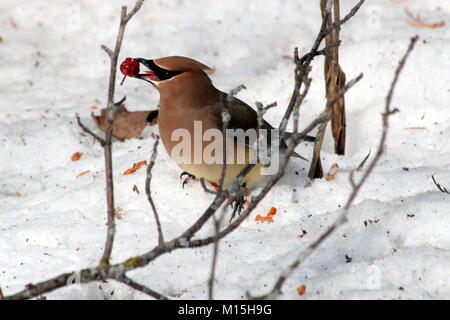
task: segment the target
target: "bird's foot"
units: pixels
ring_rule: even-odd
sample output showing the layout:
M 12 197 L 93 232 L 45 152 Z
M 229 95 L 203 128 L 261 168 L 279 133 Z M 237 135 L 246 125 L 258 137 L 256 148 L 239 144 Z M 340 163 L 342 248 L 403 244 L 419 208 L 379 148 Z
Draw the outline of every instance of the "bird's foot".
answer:
M 245 201 L 243 193 L 234 199 L 232 203 L 233 209 L 233 211 L 229 222 L 231 223 L 234 218 L 236 214 L 240 215 L 246 201 Z
M 191 181 L 195 181 L 196 179 L 196 177 L 192 175 L 185 171 L 183 171 L 180 175 L 180 179 L 183 179 L 184 176 L 188 176 L 185 178 L 184 179 L 182 183 L 182 187 L 184 190 L 184 186 Z
M 236 193 L 234 197 L 234 199 L 231 203 L 233 210 L 230 220 L 230 224 L 234 218 L 236 214 L 236 212 L 239 216 L 241 212 L 244 207 L 244 206 L 248 206 L 250 203 L 249 201 L 245 200 L 245 196 L 249 196 L 250 192 L 246 185 L 246 183 L 244 183 Z

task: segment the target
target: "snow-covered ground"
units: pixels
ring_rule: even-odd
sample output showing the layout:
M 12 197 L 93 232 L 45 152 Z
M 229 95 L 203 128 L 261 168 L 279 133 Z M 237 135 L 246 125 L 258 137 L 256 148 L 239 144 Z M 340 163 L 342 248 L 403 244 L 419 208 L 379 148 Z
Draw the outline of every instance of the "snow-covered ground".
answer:
M 324 146 L 323 164 L 326 171 L 336 161 L 342 170 L 333 181 L 318 180 L 309 188 L 304 187 L 307 163 L 293 160 L 286 175 L 245 223 L 220 244 L 216 298 L 241 299 L 246 291 L 256 294 L 265 293 L 298 252 L 325 231 L 338 213 L 350 191 L 347 175 L 378 142 L 385 96 L 398 61 L 405 51 L 410 37 L 418 33 L 421 39 L 407 63 L 395 93 L 393 105 L 401 111 L 390 119 L 392 124 L 384 156 L 357 198 L 351 210 L 348 223 L 323 244 L 289 279 L 283 289 L 283 299 L 421 299 L 450 298 L 450 195 L 438 192 L 431 179 L 433 173 L 441 184 L 450 188 L 450 2 L 446 0 L 368 0 L 359 12 L 342 30 L 341 63 L 349 79 L 364 71 L 364 79 L 346 95 L 348 145 L 346 157 L 334 156 L 330 136 Z M 74 120 L 77 112 L 92 129 L 91 106 L 105 107 L 109 62 L 99 44 L 112 45 L 115 40 L 121 4 L 132 6 L 135 1 L 81 0 L 1 0 L 0 5 L 0 214 L 0 285 L 6 295 L 20 290 L 27 284 L 98 263 L 106 235 L 103 149 L 80 131 Z M 193 57 L 216 69 L 212 79 L 218 88 L 227 91 L 242 83 L 248 87 L 237 96 L 250 104 L 278 102 L 279 107 L 271 110 L 265 118 L 278 125 L 292 90 L 293 64 L 288 58 L 296 45 L 302 54 L 310 48 L 321 22 L 317 1 L 273 0 L 229 1 L 197 0 L 147 1 L 142 9 L 129 23 L 119 61 L 128 56 L 153 58 L 177 54 Z M 148 135 L 158 129 L 153 127 L 146 129 L 144 138 L 113 143 L 116 206 L 122 208 L 112 257 L 115 262 L 151 249 L 156 243 L 155 224 L 144 192 L 145 170 L 141 169 L 131 176 L 121 174 L 135 162 L 148 160 L 153 141 Z M 130 273 L 133 278 L 164 294 L 180 299 L 206 299 L 212 247 L 193 250 L 179 250 L 163 256 L 146 267 Z M 154 172 L 153 189 L 166 239 L 175 237 L 195 220 L 210 203 L 212 196 L 204 193 L 198 183 L 191 183 L 183 191 L 179 179 L 180 171 L 160 147 Z M 148 297 L 113 281 L 103 284 L 76 285 L 47 294 L 48 299 L 75 299 L 94 298 L 139 299 Z M 127 108 L 131 110 L 156 109 L 158 93 L 145 82 L 129 79 L 117 91 L 117 98 L 127 95 Z M 313 65 L 313 84 L 301 114 L 303 126 L 319 114 L 324 105 L 323 61 L 320 57 Z M 416 28 L 408 24 L 404 8 L 421 15 L 425 22 L 446 21 L 442 28 Z M 279 208 L 273 223 L 254 222 L 255 214 L 265 214 L 271 206 Z M 343 16 L 356 1 L 341 1 Z M 303 145 L 299 152 L 310 158 L 312 147 Z M 85 152 L 79 161 L 71 162 L 73 152 Z M 306 293 L 300 297 L 295 289 L 306 284 Z M 134 184 L 141 190 L 140 195 L 133 191 Z M 87 170 L 92 172 L 77 178 L 78 174 Z M 204 234 L 213 232 L 209 225 Z

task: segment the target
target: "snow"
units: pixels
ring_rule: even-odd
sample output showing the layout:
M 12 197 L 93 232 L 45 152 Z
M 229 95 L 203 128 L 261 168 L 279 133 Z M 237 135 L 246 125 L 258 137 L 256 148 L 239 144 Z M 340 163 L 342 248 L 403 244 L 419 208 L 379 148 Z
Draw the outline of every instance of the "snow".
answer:
M 445 0 L 367 1 L 360 11 L 342 30 L 341 62 L 348 79 L 364 72 L 364 78 L 346 96 L 348 130 L 347 155 L 343 157 L 333 154 L 331 138 L 327 136 L 322 156 L 325 171 L 336 161 L 342 171 L 331 182 L 321 178 L 305 189 L 307 163 L 294 160 L 289 165 L 286 176 L 242 225 L 221 243 L 217 270 L 216 299 L 243 299 L 246 291 L 256 294 L 266 293 L 282 269 L 292 262 L 297 253 L 328 229 L 351 192 L 347 173 L 357 166 L 370 150 L 375 152 L 381 131 L 381 113 L 397 62 L 405 51 L 410 38 L 419 33 L 420 41 L 409 59 L 396 89 L 393 106 L 401 111 L 393 116 L 386 149 L 378 166 L 359 194 L 349 213 L 349 221 L 321 246 L 290 277 L 283 288 L 281 299 L 450 299 L 450 196 L 438 191 L 431 180 L 431 174 L 444 186 L 450 187 L 450 27 L 450 3 Z M 48 1 L 2 0 L 0 14 L 2 25 L 0 32 L 0 96 L 0 285 L 5 295 L 21 290 L 27 283 L 41 281 L 58 274 L 96 265 L 101 255 L 106 234 L 106 215 L 103 149 L 80 131 L 74 118 L 77 112 L 89 127 L 96 128 L 90 116 L 92 104 L 102 108 L 105 104 L 109 62 L 99 44 L 112 45 L 115 40 L 121 4 L 132 6 L 135 1 L 79 0 Z M 267 112 L 266 119 L 273 124 L 279 123 L 293 87 L 293 64 L 288 58 L 296 45 L 302 54 L 310 47 L 320 25 L 319 5 L 312 1 L 277 0 L 245 1 L 180 0 L 174 1 L 148 1 L 128 25 L 119 62 L 127 56 L 153 58 L 177 54 L 193 57 L 216 69 L 212 79 L 218 88 L 227 91 L 241 84 L 248 87 L 237 96 L 252 105 L 258 100 L 266 104 L 277 101 L 279 106 Z M 153 141 L 148 135 L 158 130 L 152 126 L 144 131 L 144 138 L 113 143 L 113 153 L 116 205 L 122 209 L 112 256 L 114 262 L 148 251 L 157 243 L 156 227 L 144 192 L 145 172 L 143 168 L 130 176 L 121 174 L 135 162 L 149 159 Z M 129 276 L 174 299 L 206 299 L 212 247 L 192 250 L 179 250 L 162 256 L 145 268 L 130 272 Z M 183 191 L 179 178 L 180 171 L 160 146 L 152 184 L 165 238 L 170 240 L 191 225 L 214 197 L 204 193 L 198 183 L 190 183 Z M 102 284 L 74 285 L 45 295 L 50 299 L 144 299 L 148 297 L 112 280 Z M 158 93 L 145 82 L 128 79 L 123 87 L 117 87 L 116 98 L 127 95 L 127 108 L 134 111 L 156 109 Z M 319 57 L 313 64 L 313 85 L 300 113 L 303 126 L 319 114 L 324 105 L 323 60 Z M 414 28 L 408 24 L 404 6 L 414 13 L 420 12 L 426 22 L 447 21 L 443 28 Z M 279 209 L 272 223 L 255 223 L 255 215 L 265 213 L 273 206 Z M 311 156 L 311 145 L 304 145 L 297 151 L 306 156 Z M 346 13 L 356 1 L 342 1 L 342 14 Z M 69 159 L 74 152 L 85 152 L 76 163 Z M 306 294 L 297 296 L 296 287 L 306 284 Z M 211 235 L 213 226 L 209 225 L 199 235 Z M 92 171 L 80 177 L 75 176 L 86 170 Z M 134 184 L 140 189 L 140 195 L 133 191 Z

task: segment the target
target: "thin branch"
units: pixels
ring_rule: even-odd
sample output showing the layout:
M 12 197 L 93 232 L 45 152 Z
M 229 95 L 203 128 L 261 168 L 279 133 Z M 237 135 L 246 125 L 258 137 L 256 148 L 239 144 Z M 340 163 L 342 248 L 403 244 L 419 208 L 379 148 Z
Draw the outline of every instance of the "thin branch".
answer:
M 105 146 L 106 142 L 105 140 L 93 132 L 82 123 L 80 118 L 78 114 L 76 114 L 76 117 L 78 125 L 79 125 L 84 132 L 90 135 L 103 146 Z
M 301 58 L 298 58 L 298 49 L 295 47 L 294 54 L 294 62 L 296 66 L 294 74 L 295 86 L 290 101 L 280 124 L 279 129 L 281 136 L 283 136 L 290 118 L 294 109 L 296 101 L 299 97 L 302 81 L 302 80 L 308 72 L 311 63 L 315 56 L 320 55 L 319 51 L 319 47 L 325 37 L 331 32 L 345 23 L 356 14 L 365 1 L 366 0 L 360 0 L 350 11 L 344 18 L 334 23 L 328 28 L 326 26 L 326 19 L 322 19 L 322 25 L 310 51 Z
M 316 176 L 317 171 L 320 165 L 320 150 L 321 150 L 327 122 L 323 122 L 319 127 L 316 137 L 314 145 L 314 151 L 308 175 L 309 179 L 313 180 Z M 330 113 L 330 119 L 332 118 L 330 110 L 335 103 L 344 96 L 346 92 L 358 82 L 362 79 L 363 75 L 362 73 L 355 78 L 349 81 L 334 95 L 332 99 L 328 98 L 325 108 L 326 112 Z
M 389 127 L 389 117 L 396 112 L 395 110 L 391 110 L 391 102 L 393 93 L 398 80 L 399 75 L 403 68 L 406 60 L 413 49 L 418 39 L 417 35 L 416 37 L 412 38 L 409 46 L 404 56 L 400 61 L 395 74 L 394 79 L 391 85 L 386 99 L 385 110 L 382 116 L 383 127 L 376 155 L 370 164 L 367 170 L 360 181 L 354 186 L 345 206 L 329 229 L 302 251 L 299 254 L 292 264 L 282 271 L 271 291 L 267 294 L 257 297 L 252 297 L 256 299 L 275 299 L 280 293 L 282 287 L 286 280 L 300 264 L 304 262 L 308 256 L 314 252 L 322 243 L 342 225 L 346 223 L 348 211 L 361 188 L 377 164 L 382 155 Z
M 206 185 L 205 182 L 204 178 L 203 177 L 199 179 L 202 187 L 206 194 L 207 193 L 212 194 L 216 194 L 218 193 L 214 191 L 209 189 Z
M 151 195 L 151 186 L 152 172 L 152 168 L 154 167 L 157 154 L 157 149 L 159 142 L 159 136 L 156 136 L 156 138 L 153 146 L 152 153 L 149 163 L 147 167 L 147 172 L 145 186 L 147 198 L 153 211 L 155 220 L 157 226 L 158 238 L 158 244 L 161 245 L 164 243 L 164 239 L 160 221 L 153 199 Z
M 168 298 L 161 294 L 147 287 L 136 282 L 127 276 L 126 275 L 122 275 L 115 279 L 116 280 L 129 286 L 134 289 L 146 294 L 158 300 L 169 300 Z
M 443 187 L 438 183 L 436 181 L 434 177 L 434 175 L 432 175 L 432 178 L 433 182 L 440 192 L 450 194 L 450 192 L 444 187 Z
M 219 181 L 218 187 L 217 196 L 221 195 L 226 196 L 230 195 L 228 191 L 224 190 L 224 185 L 227 169 L 227 134 L 226 134 L 229 123 L 231 120 L 231 116 L 228 110 L 228 105 L 233 99 L 236 94 L 243 89 L 247 88 L 243 85 L 239 85 L 239 86 L 231 90 L 227 95 L 222 97 L 222 107 L 223 109 L 221 114 L 222 120 L 222 139 L 223 147 L 222 145 L 223 158 L 222 169 Z M 221 219 L 217 219 L 214 211 L 213 216 L 216 237 L 216 241 L 214 242 L 210 276 L 208 283 L 208 296 L 211 301 L 213 297 L 215 279 L 216 268 L 218 257 L 218 252 L 219 240 L 217 237 L 220 227 Z M 205 185 L 204 187 L 204 181 L 201 181 L 202 187 L 207 190 Z
M 118 108 L 125 99 L 125 98 L 117 103 L 113 103 L 115 90 L 115 83 L 117 67 L 117 62 L 121 47 L 125 31 L 126 25 L 131 18 L 139 9 L 142 5 L 142 1 L 138 0 L 133 11 L 127 16 L 127 7 L 123 6 L 121 9 L 121 15 L 118 33 L 117 35 L 114 52 L 104 45 L 102 47 L 110 57 L 110 70 L 108 90 L 107 101 L 107 112 L 105 142 L 104 148 L 105 158 L 106 193 L 107 203 L 107 233 L 104 250 L 103 254 L 100 261 L 100 265 L 105 265 L 109 264 L 111 254 L 114 241 L 115 233 L 114 197 L 113 171 L 112 166 L 112 149 L 111 151 L 113 128 L 113 124 Z
M 101 48 L 107 53 L 110 58 L 112 58 L 113 54 L 115 53 L 105 45 L 101 45 Z
M 305 85 L 303 91 L 296 100 L 294 107 L 293 114 L 294 129 L 294 133 L 298 133 L 299 123 L 299 119 L 300 107 L 303 103 L 303 102 L 309 91 L 310 86 L 312 81 L 312 78 L 306 78 L 302 80 Z
M 140 10 L 145 0 L 137 0 L 134 7 L 131 12 L 127 15 L 125 19 L 126 23 Z
M 209 300 L 213 300 L 214 293 L 215 277 L 218 257 L 219 249 L 218 251 L 219 246 L 220 238 L 219 239 L 220 226 L 222 218 L 218 220 L 214 214 L 213 218 L 214 222 L 215 238 L 213 245 L 213 250 L 211 266 L 210 277 L 208 283 L 208 298 Z
M 369 149 L 369 153 L 366 156 L 355 169 L 352 170 L 349 176 L 350 183 L 352 187 L 353 188 L 354 188 L 356 184 L 354 178 L 354 176 L 355 172 L 360 171 L 361 171 L 363 167 L 367 161 L 370 156 L 371 151 Z
M 231 119 L 231 116 L 228 110 L 228 105 L 232 100 L 237 93 L 243 89 L 247 88 L 243 85 L 239 85 L 239 86 L 231 90 L 228 94 L 221 97 L 222 109 L 221 115 L 222 121 L 222 131 L 223 155 L 223 159 L 221 174 L 218 183 L 219 190 L 218 191 L 219 193 L 223 192 L 224 183 L 227 170 L 227 152 L 226 145 L 227 147 L 226 138 L 226 130 Z

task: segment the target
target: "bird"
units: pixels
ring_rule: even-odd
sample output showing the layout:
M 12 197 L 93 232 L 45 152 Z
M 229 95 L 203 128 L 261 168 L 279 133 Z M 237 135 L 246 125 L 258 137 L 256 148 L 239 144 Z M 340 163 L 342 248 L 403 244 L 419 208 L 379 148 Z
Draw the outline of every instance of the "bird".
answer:
M 195 122 L 201 121 L 202 135 L 209 129 L 223 130 L 223 119 L 224 101 L 226 101 L 226 107 L 229 117 L 227 129 L 239 130 L 258 129 L 258 113 L 246 103 L 235 97 L 231 97 L 215 87 L 207 73 L 213 69 L 206 65 L 191 58 L 180 56 L 170 56 L 155 59 L 133 58 L 148 70 L 143 73 L 136 73 L 133 77 L 150 83 L 159 91 L 160 99 L 158 114 L 158 123 L 161 140 L 169 156 L 174 159 L 173 153 L 178 142 L 173 140 L 173 133 L 178 129 L 186 130 L 190 133 L 195 133 Z M 249 141 L 235 140 L 232 144 L 234 158 L 227 161 L 227 168 L 223 186 L 230 186 L 234 179 L 255 155 L 253 146 Z M 208 163 L 204 161 L 200 163 L 176 161 L 178 165 L 183 171 L 182 175 L 187 173 L 190 177 L 201 178 L 215 185 L 219 184 L 223 167 L 222 163 Z M 261 172 L 263 165 L 258 161 L 248 174 L 242 180 L 243 186 L 258 185 L 265 177 Z M 209 142 L 203 140 L 197 149 L 192 151 L 191 158 L 203 153 Z M 267 121 L 263 120 L 261 128 L 267 129 L 266 138 L 270 144 L 272 126 Z M 236 163 L 235 155 L 240 151 L 245 154 L 245 163 Z M 286 140 L 282 137 L 279 141 L 279 149 L 283 154 L 287 149 Z M 194 134 L 190 134 L 191 143 L 195 145 Z M 294 152 L 293 157 L 303 158 Z M 156 115 L 152 114 L 152 118 Z

